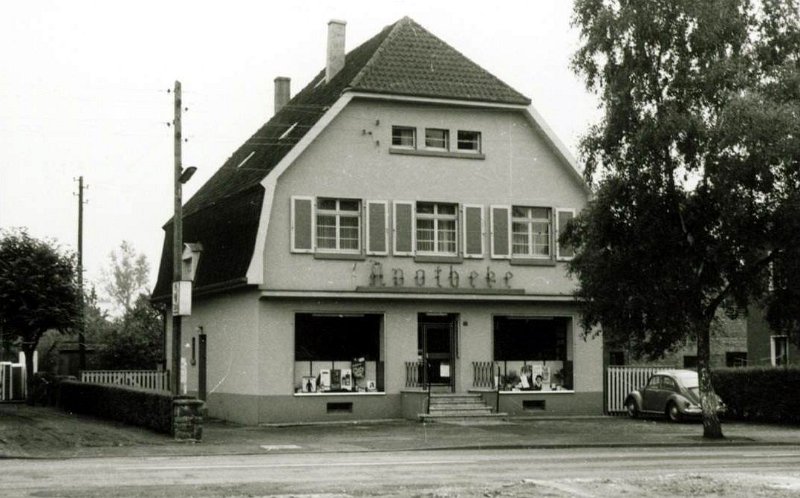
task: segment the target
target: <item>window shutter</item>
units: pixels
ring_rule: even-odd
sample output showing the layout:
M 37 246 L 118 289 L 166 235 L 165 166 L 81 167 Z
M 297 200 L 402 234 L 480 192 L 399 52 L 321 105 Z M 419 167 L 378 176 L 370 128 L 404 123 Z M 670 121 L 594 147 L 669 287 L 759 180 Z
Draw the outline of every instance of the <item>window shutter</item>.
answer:
M 463 221 L 463 245 L 464 249 L 463 253 L 465 258 L 482 258 L 484 254 L 483 206 L 479 205 L 464 205 L 462 209 L 463 213 L 462 217 Z
M 395 201 L 393 206 L 394 208 L 393 218 L 394 226 L 394 254 L 400 256 L 409 256 L 413 254 L 414 244 L 414 203 L 406 201 Z
M 490 206 L 491 228 L 491 257 L 498 259 L 510 258 L 511 254 L 511 231 L 510 212 L 511 210 L 509 206 Z
M 386 201 L 367 201 L 367 244 L 366 253 L 370 255 L 388 255 L 387 231 L 388 227 L 388 207 Z
M 568 260 L 573 258 L 574 254 L 574 247 L 567 245 L 562 245 L 559 241 L 561 235 L 565 230 L 568 224 L 575 217 L 575 211 L 572 209 L 558 209 L 557 214 L 556 242 L 557 250 L 557 260 Z
M 309 253 L 313 251 L 313 228 L 314 224 L 313 207 L 313 197 L 292 196 L 291 201 L 291 251 L 297 253 Z

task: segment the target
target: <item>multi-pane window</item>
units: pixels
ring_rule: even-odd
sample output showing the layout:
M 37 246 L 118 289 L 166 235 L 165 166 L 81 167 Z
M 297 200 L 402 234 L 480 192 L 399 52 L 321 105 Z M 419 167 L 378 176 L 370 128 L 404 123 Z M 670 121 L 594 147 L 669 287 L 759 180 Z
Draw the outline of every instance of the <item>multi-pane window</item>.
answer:
M 449 150 L 449 131 L 445 129 L 440 129 L 426 128 L 425 133 L 425 144 L 426 148 Z
M 481 148 L 481 133 L 476 131 L 469 131 L 459 130 L 457 133 L 457 148 L 459 151 L 480 152 Z
M 550 208 L 512 206 L 512 255 L 519 257 L 542 258 L 551 258 L 551 212 Z
M 360 202 L 356 200 L 321 198 L 317 200 L 316 223 L 316 246 L 318 250 L 327 251 L 359 252 L 361 235 L 360 226 Z
M 447 204 L 424 202 L 418 202 L 416 210 L 416 231 L 417 249 L 418 253 L 453 255 L 457 254 L 457 206 L 453 204 Z
M 392 146 L 396 147 L 411 148 L 415 148 L 416 144 L 415 136 L 417 131 L 412 127 L 396 126 L 392 126 Z

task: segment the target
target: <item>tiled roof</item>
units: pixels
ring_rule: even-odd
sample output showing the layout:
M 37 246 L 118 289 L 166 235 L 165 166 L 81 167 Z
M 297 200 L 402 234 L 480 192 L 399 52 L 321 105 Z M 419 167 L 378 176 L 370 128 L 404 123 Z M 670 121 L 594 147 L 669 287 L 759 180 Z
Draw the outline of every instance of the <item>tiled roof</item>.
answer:
M 321 82 L 325 75 L 324 69 L 274 116 L 233 153 L 219 169 L 192 197 L 183 208 L 185 242 L 201 242 L 204 248 L 195 279 L 196 290 L 243 279 L 253 253 L 260 209 L 264 193 L 260 183 L 338 99 L 347 90 L 365 92 L 527 105 L 531 101 L 484 70 L 406 16 L 391 25 L 346 55 L 344 68 L 328 83 Z M 172 275 L 171 221 L 164 226 L 165 236 L 157 283 L 153 293 L 154 299 L 162 299 L 170 295 Z
M 426 30 L 410 18 L 406 17 L 398 21 L 374 55 L 352 81 L 351 89 L 360 91 L 493 102 L 528 105 L 530 100 L 467 58 L 462 54 Z

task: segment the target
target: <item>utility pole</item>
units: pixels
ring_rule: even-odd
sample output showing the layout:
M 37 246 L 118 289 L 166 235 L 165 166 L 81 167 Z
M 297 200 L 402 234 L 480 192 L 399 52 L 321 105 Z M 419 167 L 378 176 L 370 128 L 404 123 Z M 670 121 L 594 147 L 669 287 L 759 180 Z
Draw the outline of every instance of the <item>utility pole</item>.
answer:
M 173 228 L 173 293 L 178 292 L 175 288 L 182 279 L 182 184 L 181 180 L 182 170 L 182 142 L 181 111 L 182 106 L 181 95 L 181 82 L 176 80 L 174 88 L 174 120 L 173 124 L 174 134 L 174 205 Z M 175 301 L 178 297 L 173 295 L 172 346 L 172 370 L 170 374 L 173 382 L 173 395 L 181 395 L 181 352 L 182 348 L 181 339 L 182 316 L 177 313 Z
M 85 203 L 83 194 L 88 185 L 84 186 L 83 179 L 83 175 L 78 178 L 78 241 L 78 251 L 77 272 L 79 292 L 79 300 L 80 312 L 78 337 L 79 347 L 79 370 L 86 370 L 85 322 L 84 290 L 83 285 L 83 207 Z

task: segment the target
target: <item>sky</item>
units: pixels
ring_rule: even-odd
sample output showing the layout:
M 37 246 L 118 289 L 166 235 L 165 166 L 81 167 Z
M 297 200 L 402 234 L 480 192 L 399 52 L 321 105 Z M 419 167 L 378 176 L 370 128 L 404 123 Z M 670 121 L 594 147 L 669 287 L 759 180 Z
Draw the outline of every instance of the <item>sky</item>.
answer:
M 109 254 L 127 239 L 151 263 L 151 287 L 155 283 L 163 240 L 162 226 L 171 216 L 173 205 L 173 130 L 167 125 L 173 118 L 173 96 L 167 90 L 181 80 L 186 111 L 183 115 L 183 164 L 199 170 L 182 191 L 185 203 L 237 148 L 272 115 L 274 77 L 290 76 L 293 96 L 324 66 L 328 20 L 346 20 L 346 50 L 350 50 L 406 15 L 529 98 L 536 109 L 576 157 L 578 140 L 599 117 L 596 97 L 588 93 L 580 77 L 572 73 L 568 64 L 579 43 L 578 32 L 570 26 L 572 3 L 566 0 L 488 1 L 457 0 L 415 1 L 310 0 L 277 2 L 230 0 L 225 2 L 146 0 L 133 1 L 5 1 L 0 18 L 0 153 L 0 228 L 25 227 L 33 237 L 54 239 L 63 249 L 77 250 L 78 176 L 86 183 L 83 232 L 85 281 L 100 288 L 102 270 L 109 267 Z

